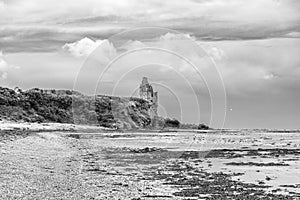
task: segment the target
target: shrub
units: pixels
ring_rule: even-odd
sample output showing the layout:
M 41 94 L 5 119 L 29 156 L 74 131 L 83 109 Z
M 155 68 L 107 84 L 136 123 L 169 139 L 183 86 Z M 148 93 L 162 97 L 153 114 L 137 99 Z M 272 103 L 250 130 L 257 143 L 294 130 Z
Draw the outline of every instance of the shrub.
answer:
M 168 117 L 165 121 L 164 127 L 179 128 L 180 126 L 180 122 L 176 119 L 169 119 Z
M 204 124 L 199 124 L 198 127 L 198 129 L 203 130 L 208 130 L 209 128 L 210 127 Z

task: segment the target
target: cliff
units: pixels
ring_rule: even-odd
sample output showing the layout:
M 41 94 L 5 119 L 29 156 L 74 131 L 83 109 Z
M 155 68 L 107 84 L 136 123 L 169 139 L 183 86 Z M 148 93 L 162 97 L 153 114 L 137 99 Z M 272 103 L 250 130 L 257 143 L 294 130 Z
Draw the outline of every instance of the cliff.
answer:
M 150 106 L 148 101 L 138 98 L 117 97 L 100 95 L 94 96 L 87 96 L 77 92 L 66 90 L 49 90 L 37 89 L 37 88 L 25 91 L 11 89 L 0 87 L 0 119 L 4 119 L 17 121 L 36 122 L 52 122 L 65 123 L 88 124 L 98 125 L 107 127 L 127 129 L 136 128 L 146 128 L 151 126 L 150 111 Z

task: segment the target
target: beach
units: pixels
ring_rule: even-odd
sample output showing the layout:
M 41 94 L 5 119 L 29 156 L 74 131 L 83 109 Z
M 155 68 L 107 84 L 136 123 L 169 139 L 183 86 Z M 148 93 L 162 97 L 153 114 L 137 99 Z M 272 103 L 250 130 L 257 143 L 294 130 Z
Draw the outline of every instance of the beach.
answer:
M 300 199 L 300 133 L 296 130 L 222 130 L 194 131 L 132 131 L 120 132 L 91 127 L 82 127 L 73 125 L 29 124 L 33 129 L 6 123 L 6 128 L 2 123 L 0 135 L 0 191 L 3 199 L 129 199 L 133 200 L 142 199 Z

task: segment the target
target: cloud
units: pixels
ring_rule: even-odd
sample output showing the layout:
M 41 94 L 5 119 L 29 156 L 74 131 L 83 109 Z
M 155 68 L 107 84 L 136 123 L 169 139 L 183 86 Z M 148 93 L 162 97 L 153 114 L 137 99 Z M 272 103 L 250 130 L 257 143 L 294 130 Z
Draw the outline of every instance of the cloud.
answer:
M 274 39 L 257 40 L 237 41 L 226 41 L 206 42 L 204 43 L 222 50 L 226 56 L 225 59 L 217 60 L 216 64 L 221 73 L 225 83 L 228 94 L 231 94 L 239 96 L 251 96 L 261 94 L 259 95 L 264 95 L 265 91 L 273 91 L 279 93 L 284 92 L 292 92 L 295 82 L 299 81 L 300 73 L 298 69 L 300 64 L 299 51 L 300 40 L 297 38 L 278 38 Z
M 78 26 L 74 27 L 69 26 L 47 25 L 27 25 L 26 24 L 17 26 L 11 25 L 6 25 L 0 26 L 0 41 L 1 47 L 4 51 L 8 53 L 23 52 L 51 52 L 60 50 L 62 45 L 66 43 L 71 43 L 75 41 L 79 40 L 85 37 L 90 38 L 107 38 L 110 36 L 123 30 L 123 26 L 115 27 L 103 25 L 96 26 L 90 27 L 84 27 Z
M 80 57 L 85 56 L 85 57 L 89 55 L 98 47 L 102 44 L 108 42 L 107 40 L 98 40 L 94 41 L 91 39 L 86 37 L 78 41 L 71 43 L 66 43 L 62 48 L 67 51 L 71 53 L 73 56 Z
M 6 80 L 8 76 L 8 73 L 7 72 L 3 72 L 1 76 L 1 79 Z
M 161 36 L 160 37 L 160 41 L 171 41 L 186 40 L 194 40 L 196 39 L 189 34 L 179 33 L 171 33 L 169 32 Z
M 101 39 L 108 38 L 114 34 L 126 29 L 133 27 L 148 26 L 156 26 L 169 28 L 188 33 L 193 37 L 204 40 L 238 40 L 263 39 L 273 37 L 295 37 L 293 33 L 299 32 L 300 22 L 300 13 L 298 12 L 300 7 L 300 2 L 292 0 L 283 1 L 263 0 L 265 1 L 257 0 L 242 2 L 239 0 L 188 0 L 184 1 L 180 0 L 120 0 L 116 1 L 106 0 L 87 0 L 84 5 L 80 0 L 62 0 L 54 3 L 50 0 L 43 0 L 43 4 L 38 0 L 13 0 L 9 1 L 0 1 L 0 38 L 1 48 L 6 52 L 49 52 L 59 50 L 62 45 L 80 39 L 84 37 Z M 172 35 L 164 35 L 165 39 L 171 39 Z
M 5 1 L 0 8 L 2 7 L 3 11 L 0 15 L 3 21 L 8 19 L 19 22 L 22 21 L 37 22 L 42 21 L 59 22 L 64 23 L 78 21 L 84 22 L 93 21 L 124 21 L 143 21 L 170 20 L 188 18 L 208 19 L 217 20 L 250 21 L 252 22 L 264 20 L 270 20 L 285 21 L 294 19 L 300 15 L 296 12 L 299 7 L 299 2 L 290 0 L 285 1 L 263 0 L 254 0 L 246 2 L 242 2 L 239 0 L 188 0 L 184 1 L 180 0 L 120 0 L 116 1 L 106 0 L 86 0 L 85 5 L 79 0 L 62 0 L 54 3 L 50 0 L 44 0 L 42 4 L 37 0 Z
M 4 60 L 2 51 L 0 51 L 0 78 L 2 79 L 6 79 L 7 77 L 7 73 L 6 69 L 7 70 L 9 66 L 7 62 Z
M 300 32 L 289 32 L 291 33 L 288 33 L 284 36 L 288 37 L 295 38 L 300 38 Z
M 226 57 L 226 56 L 223 50 L 216 47 L 212 47 L 208 52 L 208 54 L 214 58 L 214 59 L 219 60 L 220 60 Z
M 202 46 L 208 55 L 214 59 L 215 61 L 219 61 L 223 59 L 226 59 L 227 57 L 227 56 L 224 51 L 224 50 L 216 46 L 213 46 L 209 44 L 202 42 L 198 42 L 198 44 Z
M 0 1 L 0 11 L 4 11 L 5 8 L 3 7 L 5 6 L 4 2 Z
M 111 61 L 119 54 L 113 44 L 108 40 L 95 40 L 95 41 L 89 38 L 85 37 L 85 38 L 79 40 L 72 43 L 68 43 L 62 46 L 63 49 L 67 51 L 72 55 L 75 57 L 80 58 L 86 58 L 90 56 L 91 54 L 92 59 L 90 59 L 90 61 L 92 60 L 98 63 L 96 65 L 97 71 L 97 69 L 107 65 Z M 95 66 L 91 67 L 95 69 Z M 90 73 L 92 72 L 87 72 Z
M 263 79 L 268 80 L 270 80 L 278 77 L 278 75 L 271 73 L 266 73 L 263 77 Z
M 19 69 L 19 67 L 17 66 L 12 65 L 8 63 L 7 62 L 4 58 L 3 52 L 1 50 L 0 52 L 0 79 L 4 79 L 4 80 L 8 78 L 8 71 L 12 69 Z

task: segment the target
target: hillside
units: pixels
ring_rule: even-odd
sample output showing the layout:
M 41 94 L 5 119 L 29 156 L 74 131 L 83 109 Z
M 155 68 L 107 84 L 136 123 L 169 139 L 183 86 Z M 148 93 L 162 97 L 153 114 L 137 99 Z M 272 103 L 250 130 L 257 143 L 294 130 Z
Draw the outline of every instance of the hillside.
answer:
M 140 98 L 118 97 L 100 95 L 94 96 L 87 96 L 77 92 L 66 90 L 45 90 L 36 88 L 25 91 L 21 91 L 20 89 L 14 90 L 7 88 L 0 87 L 0 119 L 4 119 L 17 121 L 34 122 L 52 122 L 65 123 L 88 124 L 98 125 L 107 127 L 127 129 L 136 128 L 147 128 L 151 126 L 151 121 L 149 113 L 150 106 L 148 102 Z

